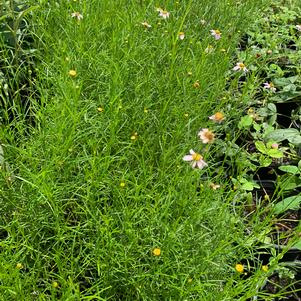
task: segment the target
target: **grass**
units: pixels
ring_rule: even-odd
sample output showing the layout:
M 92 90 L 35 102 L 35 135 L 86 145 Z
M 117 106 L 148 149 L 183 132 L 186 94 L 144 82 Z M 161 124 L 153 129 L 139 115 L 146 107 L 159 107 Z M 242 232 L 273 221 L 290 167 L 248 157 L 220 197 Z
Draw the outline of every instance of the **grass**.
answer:
M 1 186 L 1 217 L 0 290 L 1 300 L 246 300 L 254 295 L 265 276 L 259 267 L 252 279 L 242 279 L 233 267 L 244 258 L 252 256 L 245 230 L 247 226 L 231 213 L 234 192 L 227 190 L 225 175 L 215 173 L 218 163 L 210 164 L 212 148 L 205 149 L 204 157 L 209 166 L 203 170 L 194 170 L 181 159 L 191 148 L 198 150 L 201 144 L 196 136 L 198 129 L 213 126 L 207 117 L 218 111 L 227 112 L 227 106 L 230 102 L 234 111 L 242 105 L 231 102 L 230 96 L 224 98 L 227 79 L 224 74 L 236 64 L 232 59 L 240 34 L 254 19 L 265 3 L 259 0 L 239 1 L 166 1 L 162 4 L 171 14 L 167 20 L 159 18 L 155 8 L 158 4 L 153 1 L 41 1 L 31 15 L 32 29 L 38 51 L 39 62 L 36 67 L 38 96 L 30 95 L 36 125 L 32 127 L 21 117 L 11 121 L 11 127 L 2 127 L 1 132 L 7 166 L 2 169 Z M 210 34 L 210 29 L 221 29 L 222 39 L 216 41 Z M 84 15 L 80 22 L 70 16 L 75 10 Z M 214 191 L 207 185 L 212 181 L 221 185 L 220 190 Z M 255 229 L 259 235 L 266 226 L 257 222 Z M 207 54 L 204 49 L 213 44 L 215 54 Z M 145 20 L 153 26 L 146 30 L 141 24 Z M 161 254 L 157 257 L 153 253 L 154 248 L 160 248 Z M 182 30 L 186 35 L 183 41 L 177 38 Z M 76 77 L 68 76 L 69 70 L 76 70 Z M 198 80 L 200 87 L 193 87 Z

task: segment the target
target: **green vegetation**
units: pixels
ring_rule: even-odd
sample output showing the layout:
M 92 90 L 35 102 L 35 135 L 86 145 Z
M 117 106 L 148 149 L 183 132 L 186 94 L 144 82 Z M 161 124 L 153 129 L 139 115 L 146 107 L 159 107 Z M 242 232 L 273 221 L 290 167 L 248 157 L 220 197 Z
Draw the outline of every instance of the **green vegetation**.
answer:
M 294 158 L 298 158 L 297 143 L 277 149 L 271 144 L 280 142 L 276 131 L 280 129 L 274 117 L 277 113 L 268 99 L 263 102 L 260 122 L 245 112 L 258 109 L 255 104 L 259 87 L 268 73 L 263 66 L 270 58 L 259 60 L 253 55 L 252 40 L 257 41 L 260 23 L 255 22 L 272 1 L 258 0 L 231 1 L 188 0 L 163 2 L 161 10 L 155 10 L 159 3 L 151 1 L 100 0 L 80 1 L 40 1 L 20 5 L 17 1 L 5 1 L 0 10 L 1 33 L 0 88 L 1 113 L 0 178 L 0 300 L 252 300 L 261 295 L 257 300 L 272 300 L 286 293 L 278 289 L 272 297 L 271 291 L 260 293 L 270 275 L 275 272 L 293 280 L 282 285 L 283 290 L 295 283 L 295 273 L 279 261 L 296 241 L 296 230 L 286 248 L 276 251 L 272 248 L 256 249 L 262 243 L 272 244 L 273 210 L 286 211 L 279 205 L 268 205 L 269 211 L 259 206 L 257 213 L 245 214 L 255 192 L 260 186 L 249 173 L 270 165 L 275 158 L 283 157 L 289 146 Z M 200 152 L 208 166 L 202 169 L 194 169 L 182 159 L 191 149 Z M 215 143 L 201 143 L 197 132 L 207 127 L 215 133 Z M 251 158 L 245 143 L 238 144 L 239 139 L 256 139 L 257 152 Z M 239 48 L 239 43 L 248 29 L 252 39 Z M 238 62 L 245 62 L 248 72 L 232 70 Z M 220 122 L 207 118 L 220 111 L 225 118 Z M 297 20 L 295 15 L 288 29 L 295 35 Z M 261 48 L 262 53 L 279 44 L 275 37 L 275 42 Z M 292 167 L 283 171 L 299 176 L 301 171 Z M 287 206 L 298 206 L 300 198 L 294 197 Z M 261 261 L 259 252 L 271 257 L 270 261 Z M 221 30 L 221 38 L 217 39 L 210 30 Z M 285 17 L 292 11 L 279 8 Z M 271 73 L 280 72 L 274 63 Z M 278 73 L 275 88 L 280 89 Z M 263 139 L 268 133 L 273 139 Z M 272 97 L 272 92 L 264 91 Z

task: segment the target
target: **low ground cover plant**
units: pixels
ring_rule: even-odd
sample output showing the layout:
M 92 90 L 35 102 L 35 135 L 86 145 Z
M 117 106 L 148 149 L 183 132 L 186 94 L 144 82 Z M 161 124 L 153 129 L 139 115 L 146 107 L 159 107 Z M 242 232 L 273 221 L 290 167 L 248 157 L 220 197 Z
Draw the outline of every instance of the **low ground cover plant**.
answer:
M 3 300 L 286 300 L 298 300 L 299 239 L 300 136 L 298 99 L 299 95 L 299 13 L 295 2 L 247 1 L 201 1 L 167 1 L 159 5 L 151 1 L 39 1 L 20 6 L 17 1 L 7 2 L 1 16 L 3 24 L 16 24 L 2 32 L 15 36 L 22 36 L 24 28 L 30 28 L 33 39 L 29 47 L 37 52 L 18 48 L 18 64 L 33 67 L 36 80 L 30 95 L 30 106 L 11 106 L 12 98 L 5 94 L 2 98 L 8 106 L 0 109 L 6 112 L 12 107 L 17 116 L 7 114 L 1 128 L 0 162 L 1 166 L 0 289 Z M 23 84 L 10 60 L 7 64 L 11 69 L 6 80 L 13 80 L 16 86 Z M 33 107 L 33 121 L 27 121 L 24 108 Z M 3 39 L 2 50 L 10 53 L 15 48 Z M 284 114 L 282 103 L 295 102 Z M 18 19 L 25 22 L 22 28 L 16 26 Z M 10 86 L 9 90 L 12 94 L 15 86 Z

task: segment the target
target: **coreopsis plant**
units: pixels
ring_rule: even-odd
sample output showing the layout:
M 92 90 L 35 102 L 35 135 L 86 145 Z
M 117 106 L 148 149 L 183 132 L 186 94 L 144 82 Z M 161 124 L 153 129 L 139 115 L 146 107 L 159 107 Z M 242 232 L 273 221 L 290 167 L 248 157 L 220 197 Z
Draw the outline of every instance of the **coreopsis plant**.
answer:
M 233 69 L 235 71 L 240 71 L 247 72 L 248 70 L 245 65 L 244 63 L 240 62 L 239 61 Z
M 184 161 L 192 162 L 191 163 L 192 168 L 197 168 L 202 169 L 208 165 L 203 159 L 203 156 L 200 154 L 191 149 L 189 155 L 185 155 L 183 158 Z
M 203 128 L 198 134 L 199 137 L 204 144 L 208 143 L 212 143 L 214 141 L 215 137 L 214 133 L 208 129 L 207 128 Z
M 212 36 L 217 40 L 219 40 L 221 37 L 221 32 L 220 31 L 216 29 L 217 30 L 211 29 L 213 30 L 210 30 Z
M 272 92 L 276 92 L 276 89 L 273 83 L 271 82 L 267 82 L 265 83 L 264 84 L 264 88 L 271 91 Z

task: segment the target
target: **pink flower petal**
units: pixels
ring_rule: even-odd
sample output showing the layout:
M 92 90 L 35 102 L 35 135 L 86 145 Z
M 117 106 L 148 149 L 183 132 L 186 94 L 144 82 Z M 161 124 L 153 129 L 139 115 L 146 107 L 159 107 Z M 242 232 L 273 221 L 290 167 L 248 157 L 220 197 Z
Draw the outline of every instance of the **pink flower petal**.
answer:
M 193 159 L 194 158 L 190 155 L 185 155 L 183 158 L 184 161 L 192 161 Z
M 198 162 L 197 160 L 197 165 L 199 169 L 201 169 L 207 166 L 207 163 L 203 160 L 199 160 Z

